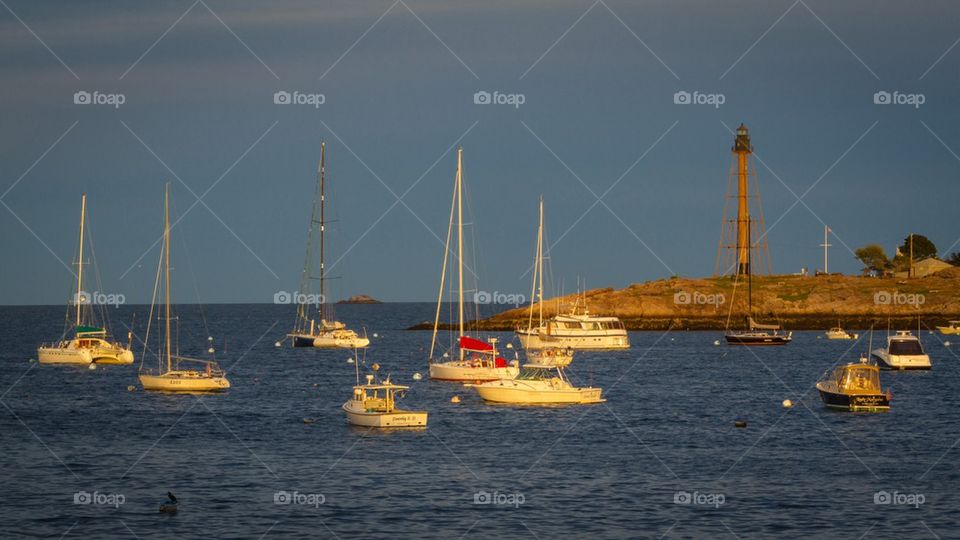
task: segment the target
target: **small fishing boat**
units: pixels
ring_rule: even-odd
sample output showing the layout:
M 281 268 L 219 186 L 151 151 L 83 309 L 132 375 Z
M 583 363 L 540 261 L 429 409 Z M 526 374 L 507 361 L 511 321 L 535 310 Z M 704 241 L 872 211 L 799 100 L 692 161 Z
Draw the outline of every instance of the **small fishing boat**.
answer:
M 855 340 L 859 338 L 859 335 L 855 333 L 850 333 L 842 329 L 839 325 L 832 328 L 826 332 L 827 339 L 832 340 Z
M 216 361 L 191 358 L 174 353 L 180 346 L 174 342 L 171 321 L 175 318 L 171 312 L 170 238 L 169 203 L 169 182 L 166 186 L 164 212 L 164 229 L 161 253 L 162 267 L 158 268 L 156 283 L 161 284 L 161 273 L 165 296 L 163 317 L 164 325 L 164 334 L 159 346 L 158 363 L 156 370 L 147 369 L 141 364 L 139 380 L 144 390 L 181 393 L 196 393 L 217 392 L 230 388 L 230 383 Z M 156 302 L 156 287 L 152 301 L 149 320 L 153 320 L 153 313 Z M 150 328 L 148 324 L 144 345 L 148 342 Z M 199 366 L 193 369 L 184 366 Z
M 428 360 L 430 378 L 435 380 L 463 382 L 480 382 L 513 378 L 518 374 L 519 368 L 516 361 L 509 363 L 499 355 L 496 346 L 497 340 L 493 338 L 485 341 L 466 335 L 465 326 L 464 278 L 463 191 L 462 148 L 457 149 L 457 166 L 445 247 L 434 323 Z M 440 358 L 436 358 L 441 309 L 444 294 L 448 260 L 453 252 L 451 239 L 455 220 L 457 236 L 455 257 L 458 265 L 456 344 L 458 350 L 445 352 Z
M 889 391 L 883 392 L 880 385 L 880 370 L 878 366 L 869 362 L 868 357 L 863 357 L 859 363 L 850 363 L 835 368 L 831 373 L 815 384 L 826 407 L 835 409 L 859 412 L 875 412 L 889 410 L 892 397 Z
M 321 142 L 321 155 L 318 170 L 317 196 L 314 201 L 308 233 L 305 264 L 301 280 L 300 289 L 292 300 L 297 304 L 297 313 L 293 330 L 287 335 L 293 347 L 338 348 L 354 349 L 367 347 L 371 342 L 366 335 L 361 336 L 354 330 L 347 328 L 345 323 L 336 320 L 332 307 L 326 300 L 326 269 L 324 260 L 325 254 L 326 214 L 326 187 L 325 142 Z M 319 267 L 314 267 L 314 249 L 319 250 Z M 319 281 L 319 289 L 317 294 L 312 294 L 314 281 Z M 311 313 L 312 305 L 317 305 L 317 314 Z
M 359 377 L 359 371 L 357 371 L 357 383 L 353 388 L 353 396 L 341 406 L 350 424 L 363 427 L 384 428 L 419 427 L 427 427 L 428 412 L 403 410 L 396 407 L 397 399 L 402 398 L 408 386 L 393 384 L 388 377 L 381 382 L 376 382 L 375 375 L 371 374 L 366 375 L 366 384 L 360 384 Z
M 577 387 L 570 383 L 566 376 L 563 368 L 558 365 L 525 364 L 516 378 L 489 382 L 473 386 L 483 400 L 489 402 L 507 404 L 538 405 L 571 404 L 587 404 L 600 403 L 606 401 L 601 397 L 602 389 L 593 387 Z
M 103 325 L 94 321 L 94 308 L 91 295 L 83 290 L 86 201 L 86 196 L 82 193 L 77 270 L 76 292 L 73 299 L 75 306 L 75 313 L 72 330 L 75 336 L 71 339 L 62 339 L 56 342 L 43 344 L 38 347 L 38 362 L 42 364 L 91 364 L 91 363 L 128 365 L 134 363 L 134 356 L 131 349 L 132 333 L 128 333 L 128 342 L 125 346 L 117 342 L 111 341 L 106 326 L 106 317 L 102 312 Z M 69 325 L 71 308 L 68 302 L 67 320 Z
M 875 349 L 871 353 L 872 357 L 882 369 L 891 370 L 928 370 L 932 368 L 930 357 L 924 350 L 919 338 L 908 331 L 902 330 L 893 335 L 887 337 L 887 346 Z
M 956 335 L 960 334 L 960 321 L 953 320 L 949 321 L 947 326 L 938 326 L 936 327 L 939 332 L 944 335 Z

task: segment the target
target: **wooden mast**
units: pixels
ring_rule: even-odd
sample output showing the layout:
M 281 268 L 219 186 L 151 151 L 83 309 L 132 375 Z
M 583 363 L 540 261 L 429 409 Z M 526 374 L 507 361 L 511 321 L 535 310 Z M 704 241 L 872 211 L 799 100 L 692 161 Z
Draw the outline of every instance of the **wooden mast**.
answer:
M 170 316 L 170 240 L 169 208 L 169 189 L 170 185 L 168 181 L 165 188 L 164 237 L 164 249 L 165 281 L 165 340 L 166 372 L 171 371 L 171 339 Z
M 325 318 L 324 312 L 325 304 L 325 276 L 324 253 L 325 219 L 325 142 L 321 141 L 321 157 L 319 169 L 320 181 L 320 249 L 319 257 L 320 259 L 320 299 L 319 311 L 321 326 L 323 326 Z
M 81 211 L 79 241 L 79 250 L 78 263 L 77 282 L 76 309 L 76 325 L 81 326 L 81 309 L 84 297 L 82 289 L 83 250 L 84 246 L 85 209 L 86 195 L 82 193 Z
M 459 147 L 457 155 L 457 169 L 456 180 L 457 202 L 458 240 L 458 303 L 459 335 L 461 339 L 464 335 L 464 317 L 463 294 L 463 238 L 462 193 L 462 147 Z M 465 355 L 464 349 L 457 342 L 461 361 L 464 359 Z

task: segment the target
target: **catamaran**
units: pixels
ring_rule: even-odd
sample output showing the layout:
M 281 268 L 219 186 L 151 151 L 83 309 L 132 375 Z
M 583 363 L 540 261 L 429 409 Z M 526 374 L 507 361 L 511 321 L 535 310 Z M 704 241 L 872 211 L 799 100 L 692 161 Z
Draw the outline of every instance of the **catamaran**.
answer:
M 454 191 L 445 246 L 437 304 L 430 351 L 428 359 L 430 377 L 435 380 L 473 382 L 479 382 L 513 378 L 520 372 L 516 361 L 510 364 L 500 356 L 496 348 L 497 340 L 492 338 L 486 342 L 469 336 L 465 333 L 463 261 L 463 246 L 462 148 L 458 148 Z M 443 298 L 447 266 L 451 251 L 451 238 L 455 217 L 457 225 L 458 303 L 457 347 L 454 352 L 455 358 L 447 361 L 451 353 L 444 353 L 443 359 L 436 359 L 440 312 Z
M 131 348 L 132 333 L 128 333 L 128 342 L 126 346 L 110 340 L 106 326 L 106 316 L 100 326 L 95 322 L 91 296 L 84 291 L 83 275 L 85 231 L 86 196 L 82 193 L 77 271 L 76 292 L 73 299 L 75 306 L 75 317 L 73 321 L 73 330 L 75 337 L 71 339 L 62 339 L 54 343 L 42 344 L 38 349 L 38 361 L 42 364 L 90 364 L 94 362 L 104 364 L 131 364 L 135 361 Z M 68 302 L 67 318 L 69 322 L 71 308 Z
M 584 302 L 582 311 L 578 311 L 581 302 L 578 296 L 570 313 L 557 315 L 545 322 L 543 315 L 544 231 L 544 221 L 543 200 L 541 196 L 539 207 L 539 221 L 536 252 L 534 264 L 532 294 L 527 326 L 516 329 L 516 333 L 523 347 L 528 350 L 547 349 L 626 349 L 630 347 L 627 331 L 621 321 L 615 317 L 601 317 L 591 316 Z M 537 326 L 533 324 L 534 303 L 538 309 Z
M 314 202 L 308 234 L 305 264 L 299 292 L 294 300 L 297 305 L 297 313 L 293 330 L 287 335 L 293 347 L 342 348 L 354 349 L 367 347 L 371 341 L 365 336 L 361 336 L 355 331 L 346 327 L 344 323 L 336 320 L 332 308 L 326 301 L 326 269 L 324 263 L 324 245 L 326 220 L 325 215 L 325 183 L 325 142 L 321 142 L 321 154 L 318 172 L 317 196 Z M 319 231 L 319 263 L 318 276 L 314 276 L 313 261 L 314 233 Z M 310 293 L 314 279 L 319 281 L 319 295 L 315 298 Z M 317 305 L 317 313 L 312 313 L 311 307 Z
M 784 345 L 792 341 L 792 332 L 783 333 L 779 324 L 763 324 L 755 322 L 752 316 L 752 250 L 750 242 L 751 219 L 747 217 L 746 231 L 746 260 L 748 291 L 748 307 L 746 319 L 747 328 L 743 330 L 729 330 L 729 317 L 728 318 L 728 328 L 725 334 L 725 338 L 728 344 L 733 345 L 758 346 L 769 346 Z M 731 303 L 731 313 L 733 308 Z
M 230 388 L 230 383 L 216 362 L 185 357 L 178 354 L 179 345 L 174 346 L 171 324 L 172 319 L 170 292 L 171 279 L 170 272 L 170 232 L 169 209 L 169 182 L 165 189 L 163 246 L 161 252 L 161 263 L 158 267 L 150 313 L 150 321 L 152 322 L 154 308 L 156 304 L 156 292 L 162 277 L 165 296 L 164 305 L 164 332 L 157 359 L 158 363 L 156 370 L 145 368 L 141 362 L 139 380 L 144 390 L 155 391 L 193 393 L 221 391 Z M 144 341 L 144 349 L 148 341 L 150 328 L 149 323 Z M 198 366 L 196 369 L 184 368 L 184 364 Z

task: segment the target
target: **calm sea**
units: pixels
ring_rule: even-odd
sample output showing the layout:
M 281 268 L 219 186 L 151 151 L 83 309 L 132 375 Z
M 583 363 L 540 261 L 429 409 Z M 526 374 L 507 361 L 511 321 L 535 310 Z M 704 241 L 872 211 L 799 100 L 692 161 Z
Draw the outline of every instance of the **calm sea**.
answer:
M 402 330 L 433 316 L 431 304 L 339 305 L 338 315 L 354 327 L 365 326 L 373 342 L 360 363 L 380 363 L 383 373 L 412 387 L 404 404 L 430 411 L 428 430 L 383 432 L 349 427 L 340 408 L 355 381 L 350 352 L 275 348 L 291 323 L 290 306 L 224 305 L 180 309 L 181 353 L 205 357 L 209 335 L 233 386 L 226 394 L 201 397 L 151 394 L 138 389 L 136 365 L 87 368 L 42 366 L 35 363 L 37 343 L 59 337 L 65 320 L 63 307 L 0 307 L 0 445 L 3 497 L 0 511 L 1 537 L 162 538 L 350 538 L 769 537 L 946 537 L 958 534 L 960 434 L 960 361 L 939 335 L 921 335 L 935 366 L 931 372 L 882 373 L 882 383 L 893 391 L 893 410 L 884 414 L 846 414 L 824 410 L 813 385 L 835 362 L 855 360 L 868 343 L 831 342 L 804 331 L 786 348 L 746 349 L 713 345 L 720 332 L 632 332 L 630 351 L 579 353 L 571 369 L 575 381 L 604 387 L 606 404 L 559 408 L 486 406 L 470 389 L 426 379 L 426 355 L 431 333 Z M 124 339 L 132 321 L 141 335 L 147 307 L 125 306 L 110 311 L 114 333 Z M 180 511 L 173 515 L 157 512 L 168 491 L 178 496 Z

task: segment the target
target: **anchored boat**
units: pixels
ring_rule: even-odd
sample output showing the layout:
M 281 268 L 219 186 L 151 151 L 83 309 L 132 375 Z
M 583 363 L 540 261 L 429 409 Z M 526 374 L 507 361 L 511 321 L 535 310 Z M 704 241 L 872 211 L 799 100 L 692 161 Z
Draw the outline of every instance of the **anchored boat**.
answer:
M 936 326 L 937 330 L 944 335 L 956 335 L 960 334 L 960 321 L 953 320 L 949 321 L 947 326 Z
M 577 387 L 570 383 L 565 374 L 564 368 L 557 364 L 525 364 L 516 378 L 489 382 L 473 386 L 481 398 L 488 402 L 508 404 L 537 405 L 572 404 L 585 404 L 600 403 L 606 401 L 601 397 L 602 389 L 593 387 Z
M 910 331 L 902 330 L 893 335 L 887 337 L 887 346 L 872 350 L 871 356 L 881 368 L 888 370 L 928 370 L 932 368 L 930 357 L 925 351 L 918 337 L 913 335 Z
M 171 279 L 170 268 L 169 182 L 166 186 L 164 210 L 164 229 L 161 253 L 162 267 L 158 269 L 156 283 L 161 284 L 161 274 L 165 296 L 163 313 L 164 329 L 163 338 L 159 345 L 158 364 L 156 370 L 145 369 L 141 363 L 139 380 L 144 390 L 183 393 L 197 393 L 221 391 L 230 388 L 230 383 L 217 363 L 213 361 L 185 357 L 175 353 L 180 348 L 174 341 L 171 326 L 172 320 L 170 294 Z M 154 308 L 156 304 L 156 286 L 152 300 L 149 320 L 152 322 Z M 150 329 L 149 322 L 144 343 L 148 342 Z
M 292 299 L 297 305 L 297 313 L 293 330 L 287 335 L 293 347 L 338 348 L 354 349 L 367 347 L 371 341 L 365 336 L 361 336 L 355 331 L 346 327 L 344 323 L 336 320 L 332 307 L 326 300 L 326 270 L 324 262 L 325 250 L 325 228 L 327 223 L 325 213 L 326 202 L 325 193 L 326 186 L 325 169 L 325 142 L 321 142 L 321 155 L 318 171 L 317 197 L 315 198 L 309 227 L 304 269 L 298 294 Z M 319 267 L 315 269 L 313 249 L 318 246 L 319 256 Z M 314 281 L 319 281 L 319 291 L 316 296 L 312 294 Z M 318 234 L 319 245 L 315 247 L 315 234 Z M 312 306 L 317 306 L 317 313 L 311 312 Z
M 859 338 L 859 335 L 855 333 L 850 333 L 844 330 L 840 326 L 838 321 L 838 326 L 830 329 L 825 333 L 828 340 L 855 340 Z
M 135 360 L 131 349 L 132 333 L 128 333 L 128 342 L 126 346 L 110 340 L 104 315 L 102 325 L 95 322 L 92 297 L 84 289 L 83 275 L 85 238 L 86 195 L 82 193 L 78 253 L 76 290 L 73 300 L 75 307 L 75 315 L 73 327 L 74 339 L 62 339 L 53 343 L 42 344 L 38 349 L 38 361 L 42 364 L 89 364 L 94 362 L 104 364 L 132 364 Z M 71 308 L 68 303 L 67 319 L 69 320 Z
M 366 384 L 360 384 L 359 377 L 359 371 L 357 371 L 357 384 L 353 388 L 353 396 L 341 406 L 350 424 L 358 426 L 378 428 L 427 427 L 428 411 L 414 411 L 399 409 L 396 405 L 397 400 L 402 397 L 410 387 L 391 383 L 389 377 L 381 382 L 376 382 L 375 375 L 371 374 L 366 375 Z
M 864 357 L 859 363 L 851 363 L 837 367 L 833 372 L 815 384 L 826 407 L 836 409 L 854 411 L 872 412 L 889 410 L 892 397 L 889 391 L 883 392 L 880 385 L 880 370 L 877 365 L 869 363 L 868 358 Z
M 479 382 L 513 378 L 518 374 L 519 368 L 516 361 L 510 364 L 498 354 L 496 347 L 497 339 L 491 339 L 486 342 L 467 336 L 465 332 L 464 293 L 464 272 L 462 148 L 458 148 L 455 183 L 443 259 L 438 297 L 430 351 L 428 359 L 430 377 L 435 380 L 469 382 Z M 455 219 L 457 233 L 458 295 L 457 299 L 458 317 L 456 350 L 452 351 L 453 359 L 449 359 L 452 352 L 444 353 L 440 359 L 434 357 L 437 347 L 437 339 L 440 322 L 440 312 L 443 298 L 448 259 L 451 253 L 451 237 Z

